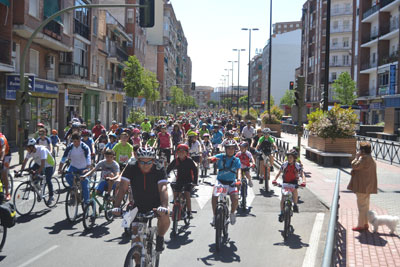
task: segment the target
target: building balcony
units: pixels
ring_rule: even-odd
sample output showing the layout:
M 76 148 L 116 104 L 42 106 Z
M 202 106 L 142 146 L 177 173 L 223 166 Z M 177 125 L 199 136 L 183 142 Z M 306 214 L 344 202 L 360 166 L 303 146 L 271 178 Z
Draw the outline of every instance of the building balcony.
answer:
M 330 48 L 330 50 L 335 50 L 333 51 L 342 50 L 347 50 L 345 51 L 352 49 L 348 46 L 338 45 L 331 45 Z
M 371 32 L 369 37 L 365 38 L 362 40 L 362 44 L 361 47 L 370 47 L 374 45 L 378 40 L 378 38 L 379 34 L 377 30 Z
M 396 0 L 381 0 L 380 2 L 380 6 L 381 12 L 386 12 L 390 11 L 395 8 L 396 8 L 396 3 L 393 2 L 399 2 Z
M 336 61 L 337 62 L 331 61 L 329 63 L 330 68 L 331 67 L 349 67 L 351 66 L 350 62 Z
M 109 59 L 112 63 L 117 64 L 124 62 L 128 60 L 128 55 L 125 49 L 117 44 L 115 41 L 110 41 L 107 49 L 108 55 L 108 61 Z
M 379 9 L 379 5 L 377 4 L 374 6 L 373 6 L 365 12 L 363 13 L 362 18 L 363 21 L 372 15 L 376 13 L 377 13 L 377 12 Z
M 375 71 L 377 66 L 377 62 L 376 61 L 374 62 L 368 62 L 361 64 L 361 66 L 360 73 L 364 74 L 366 73 L 370 73 Z
M 60 62 L 59 65 L 59 76 L 61 77 L 76 76 L 74 77 L 87 78 L 88 76 L 88 68 L 84 66 L 74 63 L 70 63 Z
M 381 34 L 379 39 L 382 40 L 389 40 L 395 38 L 399 36 L 399 23 L 397 19 L 392 19 L 394 20 L 391 20 L 389 25 L 386 26 L 381 28 Z
M 74 33 L 78 34 L 87 39 L 88 40 L 90 40 L 90 28 L 89 26 L 84 24 L 78 20 L 76 19 L 74 19 Z
M 396 52 L 393 52 L 389 55 L 380 57 L 379 64 L 379 66 L 396 62 L 398 62 L 399 58 L 399 51 L 394 51 Z
M 12 64 L 11 59 L 11 53 L 10 55 L 11 49 L 11 41 L 9 40 L 4 39 L 0 38 L 0 45 L 1 49 L 5 52 L 0 53 L 0 63 L 7 64 L 7 65 L 11 65 Z
M 330 32 L 333 33 L 345 33 L 350 32 L 352 31 L 351 27 L 340 27 L 336 28 L 331 28 Z
M 332 9 L 331 12 L 331 16 L 338 16 L 347 15 L 351 15 L 353 14 L 352 9 L 348 10 L 344 8 L 340 8 L 338 9 Z
M 50 21 L 43 29 L 43 33 L 59 41 L 61 41 L 61 25 L 55 21 L 53 20 L 54 21 Z

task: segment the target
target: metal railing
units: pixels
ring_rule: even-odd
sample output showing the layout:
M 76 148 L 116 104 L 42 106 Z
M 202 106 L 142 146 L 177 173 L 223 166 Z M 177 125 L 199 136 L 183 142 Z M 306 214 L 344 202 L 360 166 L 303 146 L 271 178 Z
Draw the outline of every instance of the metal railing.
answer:
M 368 17 L 378 11 L 379 7 L 378 3 L 377 5 L 371 7 L 370 9 L 363 13 L 362 19 L 364 19 Z
M 341 172 L 342 171 L 338 170 L 336 178 L 336 183 L 331 206 L 330 211 L 330 218 L 328 227 L 327 236 L 322 263 L 322 267 L 326 267 L 335 266 L 336 259 L 337 249 L 338 227 L 339 212 L 340 186 L 340 180 Z
M 285 160 L 287 151 L 290 150 L 290 143 L 278 138 L 272 136 L 273 140 L 274 138 L 275 143 L 278 148 L 278 152 L 274 155 L 276 161 L 280 162 L 278 163 L 283 163 Z
M 364 136 L 360 136 L 356 135 L 357 143 L 357 149 L 359 149 L 359 145 L 360 141 L 369 141 L 371 144 L 371 151 L 372 149 L 371 155 L 377 159 L 382 160 L 386 162 L 390 162 L 390 164 L 400 164 L 400 143 L 398 142 L 385 140 L 369 137 Z

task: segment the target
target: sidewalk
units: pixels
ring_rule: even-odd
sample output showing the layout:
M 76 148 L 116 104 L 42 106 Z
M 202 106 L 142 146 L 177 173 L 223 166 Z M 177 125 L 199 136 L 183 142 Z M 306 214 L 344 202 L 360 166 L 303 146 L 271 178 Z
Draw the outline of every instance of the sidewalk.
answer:
M 361 233 L 352 231 L 351 228 L 357 225 L 358 217 L 358 213 L 355 194 L 346 189 L 350 179 L 350 168 L 342 168 L 340 187 L 340 203 L 339 213 L 340 233 L 342 245 L 338 248 L 342 258 L 338 264 L 340 266 L 400 266 L 400 239 L 398 235 L 391 236 L 387 227 L 380 227 L 377 234 L 372 233 L 372 228 L 367 232 Z M 378 214 L 388 214 L 398 216 L 400 215 L 400 167 L 393 166 L 376 160 L 377 165 L 378 179 L 378 194 L 371 196 L 370 210 L 375 210 Z M 330 207 L 332 200 L 336 176 L 338 168 L 328 168 L 320 166 L 313 162 L 306 159 L 303 148 L 301 158 L 307 178 L 307 187 L 326 205 Z M 290 143 L 292 146 L 297 145 L 297 136 L 290 134 L 282 133 L 282 139 Z M 302 138 L 302 147 L 307 146 L 307 140 Z M 400 225 L 397 225 L 397 233 L 400 233 Z

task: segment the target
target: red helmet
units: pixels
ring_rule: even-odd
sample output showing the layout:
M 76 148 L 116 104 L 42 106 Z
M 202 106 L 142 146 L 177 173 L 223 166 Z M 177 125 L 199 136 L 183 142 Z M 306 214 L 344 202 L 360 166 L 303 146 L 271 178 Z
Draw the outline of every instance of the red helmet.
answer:
M 139 135 L 140 131 L 138 128 L 134 128 L 133 131 L 134 135 L 136 133 L 138 133 Z
M 37 127 L 44 127 L 44 124 L 43 123 L 39 123 L 38 122 Z
M 180 144 L 177 146 L 177 150 L 178 150 L 182 149 L 186 151 L 189 151 L 189 149 L 188 145 L 184 144 Z
M 82 130 L 81 135 L 84 136 L 89 136 L 90 134 L 88 130 Z

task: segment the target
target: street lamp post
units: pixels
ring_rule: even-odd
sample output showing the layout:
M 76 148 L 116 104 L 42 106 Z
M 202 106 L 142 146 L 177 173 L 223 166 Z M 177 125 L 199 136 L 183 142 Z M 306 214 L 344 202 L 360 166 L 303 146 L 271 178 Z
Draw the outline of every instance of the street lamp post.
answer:
M 234 63 L 237 63 L 237 61 L 228 61 L 228 63 L 232 63 L 232 77 L 231 92 L 230 110 L 231 116 L 234 114 L 232 114 L 233 104 L 233 88 L 234 84 L 233 79 L 234 81 L 233 77 L 234 79 Z
M 245 49 L 233 49 L 233 51 L 237 51 L 238 53 L 238 84 L 237 101 L 237 115 L 239 115 L 239 104 L 240 88 L 240 53 L 241 51 L 245 51 Z
M 268 79 L 268 110 L 269 118 L 271 118 L 270 108 L 271 104 L 271 75 L 272 57 L 272 0 L 270 0 L 270 18 L 269 41 L 269 54 Z
M 229 91 L 229 85 L 230 75 L 230 71 L 232 71 L 232 69 L 225 69 L 223 70 L 227 71 L 227 75 L 224 75 L 227 77 L 226 90 L 226 95 L 228 95 Z M 228 109 L 228 103 L 226 103 L 226 109 Z
M 243 31 L 249 31 L 249 48 L 248 52 L 249 56 L 248 71 L 248 92 L 247 109 L 247 115 L 249 115 L 250 100 L 250 96 L 251 80 L 251 44 L 251 32 L 253 31 L 257 31 L 260 29 L 256 28 L 242 28 Z

